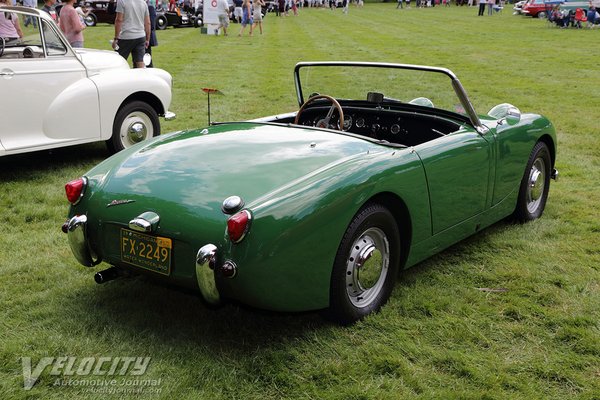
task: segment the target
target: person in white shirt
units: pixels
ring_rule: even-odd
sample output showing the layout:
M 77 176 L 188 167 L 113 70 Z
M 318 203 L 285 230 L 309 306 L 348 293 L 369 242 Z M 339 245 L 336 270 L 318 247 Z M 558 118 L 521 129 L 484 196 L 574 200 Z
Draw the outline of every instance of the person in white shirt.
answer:
M 215 31 L 215 35 L 219 35 L 219 29 L 223 28 L 223 35 L 227 37 L 227 29 L 229 25 L 229 6 L 227 0 L 217 0 L 217 9 L 219 21 L 219 25 Z

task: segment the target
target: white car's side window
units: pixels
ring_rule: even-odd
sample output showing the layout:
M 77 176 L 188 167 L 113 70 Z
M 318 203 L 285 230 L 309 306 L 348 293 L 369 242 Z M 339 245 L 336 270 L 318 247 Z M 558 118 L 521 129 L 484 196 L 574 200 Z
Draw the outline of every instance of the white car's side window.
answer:
M 18 19 L 19 24 L 23 33 L 23 37 L 17 37 L 16 31 L 13 37 L 10 36 L 2 39 L 0 43 L 0 59 L 4 60 L 8 60 L 26 58 L 40 58 L 45 57 L 43 48 L 41 35 L 39 27 L 40 19 L 33 15 L 28 15 L 17 13 L 2 12 L 5 20 Z
M 67 53 L 67 48 L 59 37 L 46 21 L 42 21 L 43 23 L 43 32 L 46 44 L 47 56 L 64 55 Z

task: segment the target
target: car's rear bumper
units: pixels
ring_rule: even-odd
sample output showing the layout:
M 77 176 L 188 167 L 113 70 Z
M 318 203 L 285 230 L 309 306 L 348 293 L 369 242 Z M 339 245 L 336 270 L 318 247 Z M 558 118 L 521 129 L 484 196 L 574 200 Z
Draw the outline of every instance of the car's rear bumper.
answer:
M 87 237 L 87 215 L 75 215 L 63 225 L 63 230 L 68 236 L 68 240 L 71 250 L 78 261 L 83 265 L 89 267 L 95 266 L 101 261 L 90 248 Z

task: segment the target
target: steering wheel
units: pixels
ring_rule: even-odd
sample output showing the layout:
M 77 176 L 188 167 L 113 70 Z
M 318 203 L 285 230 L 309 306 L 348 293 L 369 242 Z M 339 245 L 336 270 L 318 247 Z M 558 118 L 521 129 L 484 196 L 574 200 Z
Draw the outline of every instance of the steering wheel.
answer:
M 317 123 L 317 127 L 324 128 L 328 128 L 333 112 L 337 109 L 339 116 L 339 120 L 338 129 L 343 131 L 344 121 L 344 116 L 343 111 L 341 106 L 336 99 L 330 96 L 326 95 L 316 95 L 309 98 L 301 107 L 297 113 L 293 124 L 298 124 L 302 113 L 308 105 L 319 99 L 326 99 L 330 101 L 332 105 L 326 116 Z

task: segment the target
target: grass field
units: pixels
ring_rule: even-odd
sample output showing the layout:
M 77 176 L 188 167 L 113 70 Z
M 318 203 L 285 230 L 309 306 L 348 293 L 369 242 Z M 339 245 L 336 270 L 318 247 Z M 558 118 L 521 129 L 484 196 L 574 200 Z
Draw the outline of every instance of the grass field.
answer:
M 480 113 L 501 102 L 511 102 L 525 112 L 541 112 L 555 123 L 559 141 L 558 162 L 561 180 L 552 183 L 547 210 L 541 219 L 523 226 L 502 222 L 402 274 L 390 301 L 380 313 L 343 329 L 323 321 L 318 314 L 273 314 L 231 305 L 215 310 L 207 308 L 197 295 L 160 286 L 141 278 L 96 285 L 92 278 L 94 271 L 77 265 L 59 228 L 67 213 L 63 183 L 79 176 L 108 155 L 102 143 L 0 159 L 0 397 L 4 399 L 124 398 L 207 399 L 396 399 L 412 398 L 525 399 L 600 399 L 600 222 L 598 209 L 600 189 L 600 71 L 596 49 L 600 30 L 556 30 L 545 22 L 512 15 L 508 6 L 502 15 L 478 17 L 476 7 L 397 10 L 392 3 L 351 7 L 349 16 L 327 10 L 301 10 L 300 17 L 265 18 L 265 34 L 238 38 L 239 25 L 231 25 L 230 37 L 206 37 L 195 28 L 159 31 L 159 46 L 154 49 L 154 62 L 174 75 L 173 108 L 179 118 L 162 124 L 163 132 L 206 125 L 206 98 L 200 87 L 218 87 L 226 95 L 213 98 L 213 121 L 246 119 L 297 109 L 291 69 L 300 60 L 356 60 L 413 63 L 448 67 L 458 75 Z M 30 392 L 23 389 L 21 357 L 31 357 L 34 363 L 44 357 L 148 356 L 152 358 L 144 379 L 160 379 L 160 393 L 94 394 L 89 387 L 59 385 L 48 367 Z M 113 27 L 103 24 L 85 31 L 86 46 L 108 49 Z M 506 288 L 499 292 L 484 292 L 476 288 Z

